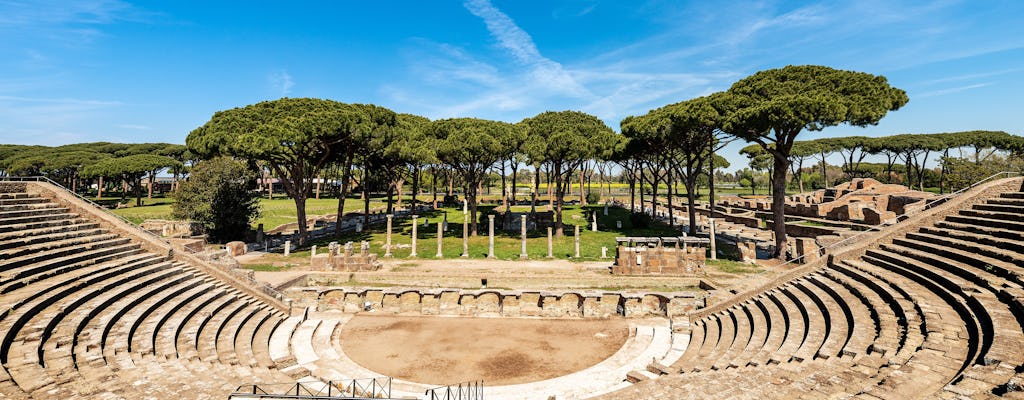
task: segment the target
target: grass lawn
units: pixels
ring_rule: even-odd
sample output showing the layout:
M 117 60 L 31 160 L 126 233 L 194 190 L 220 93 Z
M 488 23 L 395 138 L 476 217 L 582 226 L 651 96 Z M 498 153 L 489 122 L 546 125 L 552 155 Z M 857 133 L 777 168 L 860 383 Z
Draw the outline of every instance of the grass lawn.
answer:
M 260 200 L 262 214 L 252 225 L 264 224 L 264 228 L 268 230 L 283 224 L 296 222 L 296 217 L 294 201 L 289 198 L 278 197 L 272 200 L 264 198 Z M 119 215 L 136 224 L 140 224 L 147 219 L 173 219 L 171 212 L 171 204 L 175 201 L 170 198 L 159 198 L 147 199 L 143 198 L 144 205 L 110 210 L 115 214 Z M 306 204 L 307 216 L 333 214 L 337 208 L 337 199 L 331 198 L 307 199 Z M 348 199 L 345 203 L 345 212 L 358 211 L 363 210 L 363 202 L 358 199 Z M 384 202 L 377 198 L 371 198 L 370 209 L 384 206 Z M 104 204 L 115 204 L 120 198 L 103 198 L 97 203 Z M 133 205 L 134 201 L 129 202 Z
M 595 260 L 600 258 L 602 247 L 608 247 L 608 257 L 614 257 L 616 236 L 676 236 L 677 232 L 665 225 L 652 222 L 649 228 L 633 228 L 625 209 L 610 207 L 608 216 L 604 216 L 600 206 L 586 207 L 564 206 L 563 220 L 566 225 L 563 237 L 553 237 L 552 250 L 553 257 L 565 259 L 574 255 L 574 225 L 580 225 L 580 260 Z M 419 258 L 435 258 L 437 246 L 437 222 L 442 221 L 445 211 L 448 215 L 449 231 L 443 234 L 442 245 L 444 258 L 459 258 L 462 253 L 462 208 L 443 208 L 423 214 L 418 220 L 417 235 L 417 252 Z M 338 239 L 328 239 L 311 243 L 319 246 L 321 253 L 329 242 L 335 240 L 339 243 L 369 241 L 372 251 L 383 257 L 386 238 L 383 225 L 375 225 L 360 233 L 350 233 Z M 495 256 L 500 259 L 518 259 L 521 251 L 521 241 L 519 232 L 495 231 Z M 393 245 L 406 247 L 393 249 L 394 258 L 407 258 L 411 252 L 411 220 L 404 219 L 395 221 L 392 237 Z M 542 259 L 547 257 L 547 230 L 528 232 L 527 243 L 527 253 L 531 259 Z M 468 239 L 469 258 L 486 258 L 488 250 L 487 222 L 478 226 L 479 235 Z M 588 227 L 583 214 L 591 210 L 598 211 L 599 232 L 591 232 Z M 309 258 L 309 248 L 290 253 L 292 257 Z M 484 214 L 492 207 L 480 206 L 477 211 Z M 615 220 L 622 220 L 623 229 L 615 229 Z M 429 221 L 429 227 L 423 227 L 424 217 Z M 522 207 L 525 212 L 530 207 Z

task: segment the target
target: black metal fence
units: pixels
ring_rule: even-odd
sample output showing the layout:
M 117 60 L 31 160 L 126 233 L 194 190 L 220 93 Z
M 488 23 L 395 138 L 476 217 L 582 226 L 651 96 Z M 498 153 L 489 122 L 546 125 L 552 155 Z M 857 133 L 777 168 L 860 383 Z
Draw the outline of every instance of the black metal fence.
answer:
M 228 398 L 287 398 L 310 399 L 385 399 L 390 397 L 392 377 L 382 377 L 380 378 L 371 378 L 321 382 L 317 381 L 290 383 L 266 383 L 245 385 L 239 386 Z
M 429 389 L 425 393 L 430 400 L 483 400 L 483 381 L 472 381 Z

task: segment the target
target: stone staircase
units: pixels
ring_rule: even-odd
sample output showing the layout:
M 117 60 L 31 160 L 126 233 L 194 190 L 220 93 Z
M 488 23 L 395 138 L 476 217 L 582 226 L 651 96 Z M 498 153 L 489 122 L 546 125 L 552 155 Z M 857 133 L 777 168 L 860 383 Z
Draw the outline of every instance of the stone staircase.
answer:
M 296 377 L 283 371 L 292 365 L 274 362 L 270 354 L 270 337 L 288 316 L 258 298 L 229 285 L 189 263 L 150 251 L 130 234 L 109 229 L 90 215 L 80 215 L 56 200 L 24 190 L 25 185 L 3 185 L 0 194 L 0 363 L 0 398 L 224 398 L 241 383 L 295 382 Z
M 806 273 L 692 322 L 691 342 L 683 355 L 672 365 L 660 371 L 664 376 L 610 394 L 607 398 L 923 398 L 1024 398 L 1024 225 L 1024 196 L 1020 179 L 1007 180 L 999 194 L 985 196 L 890 235 L 849 258 L 833 257 Z

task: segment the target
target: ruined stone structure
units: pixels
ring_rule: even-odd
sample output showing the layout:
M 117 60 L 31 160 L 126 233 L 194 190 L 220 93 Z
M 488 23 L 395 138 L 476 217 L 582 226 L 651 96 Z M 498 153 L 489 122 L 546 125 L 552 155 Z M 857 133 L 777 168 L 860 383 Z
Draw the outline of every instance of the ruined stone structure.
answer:
M 369 244 L 363 241 L 360 245 L 358 254 L 355 251 L 353 242 L 347 242 L 343 247 L 336 242 L 330 242 L 327 253 L 315 254 L 311 255 L 310 269 L 314 271 L 371 271 L 380 269 L 381 264 L 377 259 L 377 255 L 369 252 Z
M 660 275 L 703 276 L 708 245 L 711 240 L 704 238 L 684 237 L 617 237 L 616 258 L 612 270 L 612 274 L 635 275 Z
M 288 294 L 303 306 L 313 306 L 320 310 L 338 310 L 348 313 L 371 311 L 397 314 L 463 316 L 602 318 L 618 316 L 626 317 L 679 316 L 693 310 L 697 295 L 689 292 L 661 293 L 644 293 L 587 291 L 569 291 L 565 292 L 492 290 L 428 289 L 396 288 L 381 289 L 339 288 L 290 288 Z
M 837 185 L 832 188 L 794 195 L 787 197 L 785 213 L 788 215 L 863 223 L 868 225 L 891 224 L 896 222 L 896 217 L 922 210 L 926 201 L 936 196 L 931 193 L 912 190 L 902 185 L 890 184 L 883 184 L 871 178 L 856 178 L 851 181 Z M 771 211 L 771 198 L 764 196 L 755 196 L 747 198 L 736 196 L 722 196 L 721 205 L 765 212 Z

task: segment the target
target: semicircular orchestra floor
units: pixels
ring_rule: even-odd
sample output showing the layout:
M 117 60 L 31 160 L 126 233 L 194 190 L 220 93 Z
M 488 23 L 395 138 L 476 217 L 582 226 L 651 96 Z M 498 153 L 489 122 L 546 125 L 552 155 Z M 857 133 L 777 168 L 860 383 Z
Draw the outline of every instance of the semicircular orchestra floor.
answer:
M 275 331 L 270 344 L 272 358 L 285 360 L 294 355 L 294 363 L 308 371 L 311 378 L 326 381 L 392 376 L 391 397 L 420 396 L 429 388 L 469 381 L 483 381 L 488 398 L 507 399 L 563 398 L 570 399 L 585 398 L 630 386 L 626 378 L 628 373 L 645 370 L 653 361 L 670 365 L 686 350 L 689 334 L 674 334 L 669 320 L 662 318 L 640 319 L 574 319 L 496 318 L 371 315 L 358 315 L 324 312 L 306 317 L 290 317 Z
M 590 367 L 614 354 L 624 343 L 628 335 L 628 322 L 622 319 L 574 319 L 472 318 L 463 317 L 449 318 L 407 316 L 361 315 L 353 318 L 343 326 L 339 340 L 333 343 L 355 362 L 369 369 L 394 378 L 437 385 L 468 381 L 482 380 L 489 385 L 504 385 L 537 381 L 561 376 Z

